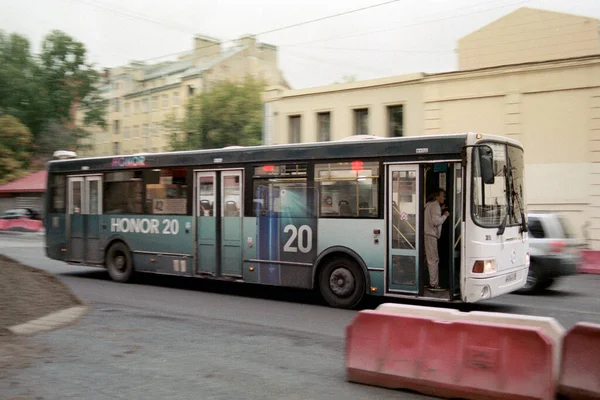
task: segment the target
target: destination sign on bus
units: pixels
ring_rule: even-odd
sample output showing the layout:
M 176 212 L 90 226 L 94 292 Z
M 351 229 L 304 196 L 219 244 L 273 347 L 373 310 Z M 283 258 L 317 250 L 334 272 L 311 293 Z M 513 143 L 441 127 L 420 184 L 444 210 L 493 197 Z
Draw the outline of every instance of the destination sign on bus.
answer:
M 111 166 L 114 167 L 142 167 L 146 166 L 145 157 L 143 156 L 130 156 L 128 157 L 117 157 L 112 159 Z

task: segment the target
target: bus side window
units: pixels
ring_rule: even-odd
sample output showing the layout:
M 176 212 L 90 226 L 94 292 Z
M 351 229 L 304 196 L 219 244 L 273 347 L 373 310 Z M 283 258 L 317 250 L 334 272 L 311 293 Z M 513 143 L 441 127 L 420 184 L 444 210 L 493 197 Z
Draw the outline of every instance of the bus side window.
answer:
M 352 216 L 353 214 L 352 210 L 347 200 L 342 200 L 338 203 L 339 209 L 339 215 L 342 216 Z
M 226 202 L 224 214 L 226 216 L 238 216 L 239 214 L 238 208 L 236 203 L 230 200 Z

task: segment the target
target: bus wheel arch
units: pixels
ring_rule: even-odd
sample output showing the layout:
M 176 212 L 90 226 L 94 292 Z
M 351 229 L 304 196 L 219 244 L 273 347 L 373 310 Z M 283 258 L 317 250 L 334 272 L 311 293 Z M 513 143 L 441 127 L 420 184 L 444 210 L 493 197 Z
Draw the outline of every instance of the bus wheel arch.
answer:
M 108 273 L 112 280 L 123 283 L 131 280 L 134 270 L 133 257 L 130 248 L 124 241 L 117 239 L 110 242 L 105 253 L 105 263 Z
M 349 249 L 343 248 L 333 248 L 328 250 L 322 254 L 317 261 L 313 274 L 313 286 L 318 290 L 325 301 L 332 307 L 350 309 L 357 306 L 368 292 L 369 283 L 369 277 L 366 266 L 363 261 L 356 253 Z

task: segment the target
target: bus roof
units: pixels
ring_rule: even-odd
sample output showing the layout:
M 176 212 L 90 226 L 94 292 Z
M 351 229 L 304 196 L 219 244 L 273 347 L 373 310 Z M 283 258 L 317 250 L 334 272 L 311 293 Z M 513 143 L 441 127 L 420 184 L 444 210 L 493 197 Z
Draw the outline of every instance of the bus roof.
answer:
M 121 170 L 132 168 L 172 167 L 240 164 L 248 162 L 267 163 L 296 162 L 321 159 L 376 158 L 383 157 L 400 161 L 439 159 L 441 157 L 456 158 L 460 156 L 469 136 L 474 134 L 453 134 L 400 137 L 396 138 L 378 137 L 349 137 L 337 141 L 255 146 L 231 146 L 223 148 L 166 152 L 160 153 L 139 153 L 127 155 L 95 157 L 49 161 L 46 168 L 51 172 L 71 172 L 88 173 L 94 171 Z M 493 135 L 483 135 L 482 140 L 492 140 L 510 143 L 520 146 L 516 141 Z

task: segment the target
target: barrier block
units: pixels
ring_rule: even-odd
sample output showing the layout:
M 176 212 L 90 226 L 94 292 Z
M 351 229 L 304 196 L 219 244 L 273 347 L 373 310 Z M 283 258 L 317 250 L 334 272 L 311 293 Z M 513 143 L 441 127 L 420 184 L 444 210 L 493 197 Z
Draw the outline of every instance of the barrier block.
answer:
M 578 272 L 581 273 L 596 274 L 600 274 L 600 251 L 587 250 L 583 250 L 581 253 L 581 262 L 578 268 Z
M 564 327 L 553 318 L 535 316 L 475 311 L 471 312 L 462 312 L 452 309 L 389 303 L 384 303 L 377 307 L 376 311 L 412 316 L 432 318 L 444 321 L 467 321 L 496 324 L 540 328 L 547 338 L 553 342 L 553 376 L 556 383 L 559 375 L 562 341 L 565 331 Z
M 564 338 L 562 352 L 562 363 L 558 389 L 559 393 L 571 399 L 600 399 L 600 325 L 587 323 L 577 323 L 572 329 L 568 331 Z
M 513 326 L 465 321 L 443 321 L 439 319 L 396 314 L 378 311 L 360 311 L 346 331 L 346 374 L 349 381 L 390 388 L 403 388 L 441 397 L 476 399 L 552 399 L 556 393 L 552 373 L 552 354 L 553 344 L 539 328 Z
M 0 221 L 0 230 L 10 231 L 31 232 L 36 232 L 40 231 L 43 227 L 43 222 L 39 220 L 23 219 L 4 219 Z

